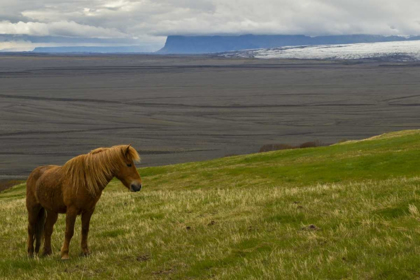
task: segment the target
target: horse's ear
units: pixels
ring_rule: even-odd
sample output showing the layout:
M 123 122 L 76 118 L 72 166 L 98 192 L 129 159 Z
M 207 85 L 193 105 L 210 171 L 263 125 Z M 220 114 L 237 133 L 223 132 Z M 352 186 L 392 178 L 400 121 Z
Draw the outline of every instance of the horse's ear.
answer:
M 125 150 L 124 154 L 126 158 L 128 158 L 130 150 L 131 144 L 129 144 Z

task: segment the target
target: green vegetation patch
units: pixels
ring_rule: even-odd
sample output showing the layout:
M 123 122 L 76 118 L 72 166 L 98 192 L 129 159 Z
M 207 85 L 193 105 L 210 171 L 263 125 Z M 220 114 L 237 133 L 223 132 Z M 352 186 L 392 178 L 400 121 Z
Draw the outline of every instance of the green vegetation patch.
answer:
M 80 220 L 76 224 L 76 232 L 70 248 L 71 261 L 61 262 L 58 254 L 64 238 L 65 217 L 61 215 L 56 225 L 52 241 L 54 253 L 50 257 L 30 259 L 26 257 L 26 233 L 25 184 L 18 185 L 0 194 L 0 275 L 5 279 L 96 279 L 105 278 L 128 279 L 394 279 L 415 279 L 420 277 L 420 176 L 420 131 L 410 131 L 387 134 L 363 141 L 347 143 L 326 147 L 278 151 L 244 156 L 236 156 L 209 161 L 140 169 L 145 189 L 138 193 L 129 193 L 116 179 L 110 183 L 98 204 L 92 220 L 89 240 L 92 255 L 86 258 L 80 256 Z

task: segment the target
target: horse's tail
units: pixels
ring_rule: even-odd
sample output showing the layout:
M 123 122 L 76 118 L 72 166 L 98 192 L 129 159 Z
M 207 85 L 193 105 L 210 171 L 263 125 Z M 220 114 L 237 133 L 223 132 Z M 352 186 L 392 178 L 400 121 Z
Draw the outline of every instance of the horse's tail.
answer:
M 28 211 L 31 217 L 31 214 L 36 215 L 35 223 L 31 226 L 33 230 L 33 237 L 36 242 L 35 247 L 35 252 L 38 253 L 41 245 L 46 215 L 45 210 L 39 203 L 35 193 L 36 183 L 43 173 L 46 167 L 38 167 L 32 171 L 27 180 L 26 185 L 26 204 Z M 34 212 L 39 209 L 38 213 Z
M 38 214 L 38 215 L 35 228 L 35 239 L 36 243 L 35 248 L 35 252 L 39 252 L 40 247 L 42 242 L 43 232 L 44 234 L 44 228 L 46 216 L 46 212 L 44 208 L 41 208 Z

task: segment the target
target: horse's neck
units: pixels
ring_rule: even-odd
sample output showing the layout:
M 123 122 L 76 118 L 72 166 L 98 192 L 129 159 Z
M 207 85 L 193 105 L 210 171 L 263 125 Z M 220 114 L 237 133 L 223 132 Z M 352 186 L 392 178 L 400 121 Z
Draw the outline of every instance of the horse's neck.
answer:
M 112 179 L 115 177 L 114 173 L 113 171 L 110 175 L 104 174 L 106 178 L 106 182 L 103 182 L 97 181 L 99 188 L 96 192 L 96 196 L 98 197 L 98 196 L 100 197 L 103 191 Z
M 112 174 L 106 177 L 106 184 L 101 187 L 101 190 L 102 192 L 109 183 L 115 176 L 116 175 Z

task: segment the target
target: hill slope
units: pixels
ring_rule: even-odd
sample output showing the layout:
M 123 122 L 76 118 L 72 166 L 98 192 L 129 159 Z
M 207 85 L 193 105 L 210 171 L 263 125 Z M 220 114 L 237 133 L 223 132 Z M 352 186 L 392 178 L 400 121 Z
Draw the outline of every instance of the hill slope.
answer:
M 0 274 L 7 279 L 83 278 L 198 279 L 214 278 L 219 279 L 340 279 L 344 278 L 363 279 L 371 278 L 412 279 L 420 276 L 419 242 L 420 204 L 420 131 L 404 131 L 384 135 L 361 141 L 354 141 L 327 147 L 291 150 L 225 158 L 210 161 L 140 169 L 145 187 L 141 193 L 128 193 L 116 180 L 110 184 L 99 202 L 91 224 L 90 245 L 93 254 L 87 258 L 78 257 L 80 222 L 76 222 L 76 233 L 70 249 L 71 261 L 59 262 L 59 250 L 63 240 L 64 216 L 60 216 L 53 237 L 53 256 L 31 260 L 26 258 L 26 213 L 24 205 L 24 183 L 0 194 L 0 220 L 2 224 L 0 235 Z

